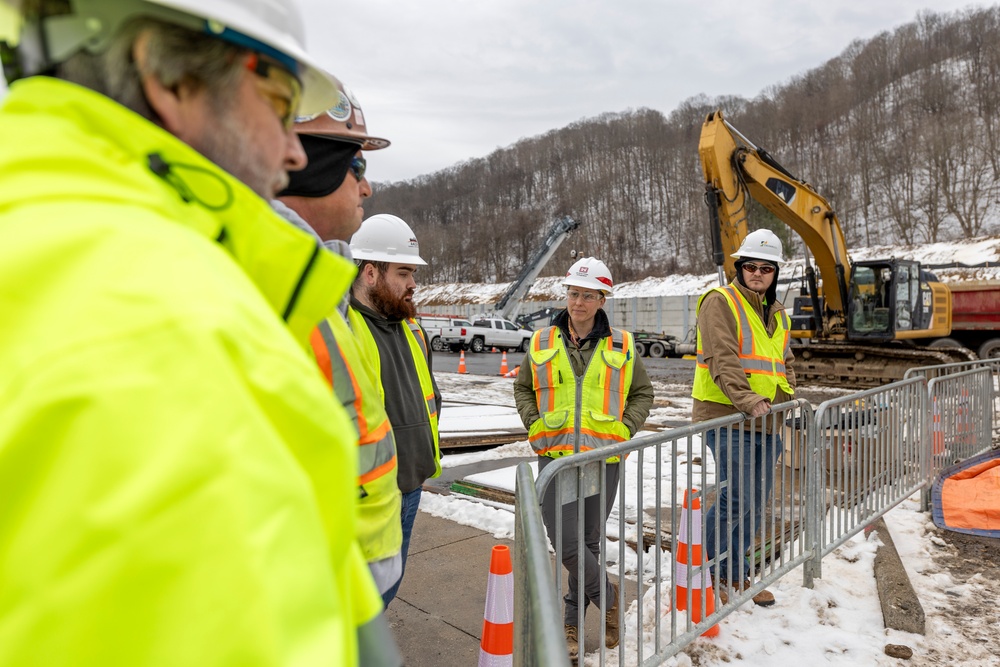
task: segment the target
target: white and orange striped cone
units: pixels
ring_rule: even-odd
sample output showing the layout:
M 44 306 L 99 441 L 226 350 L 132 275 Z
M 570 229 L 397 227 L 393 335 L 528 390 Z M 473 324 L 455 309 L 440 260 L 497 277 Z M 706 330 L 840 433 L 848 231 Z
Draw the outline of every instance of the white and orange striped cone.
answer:
M 704 569 L 707 561 L 701 542 L 701 499 L 696 489 L 686 489 L 682 506 L 674 573 L 675 607 L 678 611 L 687 610 L 688 584 L 689 572 L 692 584 L 690 617 L 692 623 L 699 623 L 704 616 L 711 615 L 715 610 L 714 593 L 710 574 Z M 701 636 L 712 637 L 719 635 L 719 627 L 716 623 Z M 691 519 L 688 525 L 689 502 Z
M 460 374 L 467 374 L 468 372 L 466 367 L 466 363 L 465 359 L 464 350 L 462 350 L 460 354 L 460 358 L 457 372 Z
M 509 547 L 502 545 L 493 546 L 488 582 L 480 653 L 478 667 L 512 667 L 513 661 L 514 581 Z
M 518 376 L 520 365 L 515 367 L 508 372 L 504 374 L 504 377 L 511 378 L 515 378 Z
M 499 372 L 499 376 L 505 376 L 509 371 L 507 356 L 506 351 L 503 351 Z

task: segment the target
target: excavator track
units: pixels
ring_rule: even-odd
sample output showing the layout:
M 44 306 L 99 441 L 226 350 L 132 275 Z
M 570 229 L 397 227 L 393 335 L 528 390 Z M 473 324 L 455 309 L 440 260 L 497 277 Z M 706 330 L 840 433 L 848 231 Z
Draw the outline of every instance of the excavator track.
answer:
M 976 360 L 976 354 L 963 347 L 942 347 L 938 348 L 912 347 L 890 344 L 869 345 L 849 343 L 812 343 L 792 347 L 795 357 L 794 371 L 797 384 L 819 386 L 871 388 L 902 380 L 907 369 L 915 367 Z

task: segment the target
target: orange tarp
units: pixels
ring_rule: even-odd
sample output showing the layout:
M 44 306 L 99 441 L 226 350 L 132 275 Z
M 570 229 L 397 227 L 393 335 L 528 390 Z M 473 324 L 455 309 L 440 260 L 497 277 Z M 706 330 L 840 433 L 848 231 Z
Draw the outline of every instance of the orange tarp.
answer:
M 978 530 L 1000 530 L 1000 459 L 992 459 L 953 474 L 944 480 L 941 490 L 941 508 L 946 525 L 950 528 L 962 528 Z

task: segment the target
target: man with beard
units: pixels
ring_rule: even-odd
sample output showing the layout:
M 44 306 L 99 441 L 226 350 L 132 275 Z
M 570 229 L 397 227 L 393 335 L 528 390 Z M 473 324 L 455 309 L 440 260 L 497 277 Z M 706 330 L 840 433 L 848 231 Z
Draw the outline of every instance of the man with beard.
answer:
M 351 240 L 351 252 L 360 269 L 351 289 L 350 323 L 374 369 L 396 440 L 398 459 L 398 484 L 402 494 L 402 557 L 404 574 L 409 542 L 420 501 L 422 482 L 441 473 L 438 439 L 438 416 L 442 401 L 431 371 L 431 361 L 426 334 L 416 320 L 416 310 L 412 297 L 416 287 L 413 274 L 426 263 L 419 255 L 418 243 L 408 224 L 397 216 L 380 214 L 365 220 Z M 398 589 L 399 582 L 386 595 L 390 601 Z
M 402 575 L 400 501 L 400 491 L 397 484 L 397 461 L 394 434 L 380 396 L 374 374 L 345 318 L 348 301 L 345 294 L 344 311 L 331 314 L 313 333 L 311 341 L 316 359 L 335 395 L 348 411 L 358 435 L 358 456 L 359 542 L 386 605 L 392 599 L 387 595 Z M 371 187 L 365 176 L 366 163 L 362 151 L 377 150 L 389 146 L 389 141 L 368 135 L 364 114 L 354 95 L 340 84 L 337 103 L 322 113 L 298 118 L 295 127 L 309 160 L 307 167 L 291 174 L 289 185 L 271 205 L 291 223 L 324 243 L 327 249 L 351 260 L 348 242 L 362 224 L 364 200 L 371 195 Z
M 262 2 L 242 0 L 0 0 L 0 55 L 11 87 L 0 108 L 0 369 L 0 665 L 92 666 L 157 665 L 373 665 L 360 646 L 392 644 L 384 626 L 376 637 L 355 625 L 357 605 L 380 601 L 356 540 L 356 450 L 349 420 L 320 378 L 307 351 L 309 334 L 347 290 L 355 268 L 278 218 L 266 203 L 307 159 L 291 126 L 297 113 L 322 111 L 334 103 L 335 85 L 303 52 L 303 17 L 291 0 Z

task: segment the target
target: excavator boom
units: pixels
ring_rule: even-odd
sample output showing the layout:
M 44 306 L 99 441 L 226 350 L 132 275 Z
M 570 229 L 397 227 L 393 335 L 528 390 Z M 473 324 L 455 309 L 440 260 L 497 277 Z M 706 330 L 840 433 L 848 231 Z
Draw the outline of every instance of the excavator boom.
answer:
M 976 357 L 966 348 L 930 349 L 918 345 L 951 333 L 951 298 L 949 289 L 921 269 L 916 261 L 894 258 L 851 263 L 841 225 L 829 202 L 805 181 L 791 174 L 763 149 L 753 144 L 716 111 L 708 115 L 702 127 L 699 148 L 709 210 L 715 260 L 727 282 L 736 277 L 734 255 L 747 235 L 750 201 L 756 201 L 798 234 L 818 267 L 821 285 L 816 282 L 814 268 L 807 263 L 808 298 L 797 298 L 792 316 L 792 336 L 801 341 L 796 347 L 796 374 L 820 383 L 876 385 L 901 378 L 906 367 L 972 359 Z

